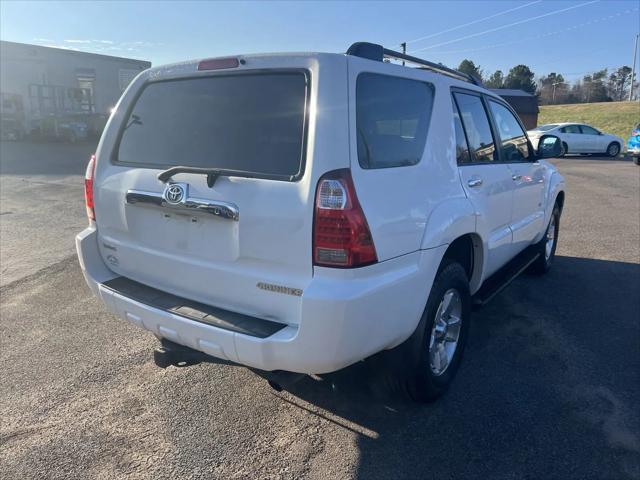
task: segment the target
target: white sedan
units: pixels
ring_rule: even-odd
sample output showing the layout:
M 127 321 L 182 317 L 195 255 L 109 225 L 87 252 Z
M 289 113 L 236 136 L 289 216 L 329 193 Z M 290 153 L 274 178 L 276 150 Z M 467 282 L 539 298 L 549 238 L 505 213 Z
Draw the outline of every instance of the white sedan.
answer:
M 541 125 L 532 130 L 528 131 L 528 135 L 533 145 L 534 149 L 537 149 L 537 145 L 540 138 L 544 135 L 553 135 L 559 137 L 562 142 L 562 151 L 561 156 L 567 153 L 576 153 L 580 154 L 593 153 L 605 154 L 611 157 L 616 157 L 620 152 L 625 141 L 622 138 L 602 132 L 591 126 L 577 123 L 556 123 L 552 124 Z

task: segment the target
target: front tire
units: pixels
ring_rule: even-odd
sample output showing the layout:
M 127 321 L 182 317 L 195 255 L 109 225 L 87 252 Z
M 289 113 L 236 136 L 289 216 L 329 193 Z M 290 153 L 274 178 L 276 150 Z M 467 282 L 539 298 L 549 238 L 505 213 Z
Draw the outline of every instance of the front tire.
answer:
M 549 271 L 554 261 L 558 238 L 560 217 L 560 210 L 558 205 L 556 202 L 550 220 L 544 235 L 540 241 L 536 245 L 539 255 L 537 259 L 533 263 L 531 267 L 531 271 L 538 274 L 543 274 Z
M 640 166 L 640 157 L 636 156 L 634 157 L 633 158 L 633 163 L 636 165 Z
M 606 152 L 606 155 L 610 157 L 616 157 L 619 155 L 620 151 L 620 144 L 616 142 L 613 142 L 608 145 Z
M 400 361 L 397 366 L 396 373 L 399 377 L 401 387 L 406 396 L 417 402 L 424 403 L 433 401 L 445 393 L 455 376 L 461 360 L 467 337 L 471 311 L 471 302 L 468 279 L 464 269 L 460 264 L 445 260 L 438 273 L 432 287 L 428 301 L 417 329 L 414 333 L 400 348 Z

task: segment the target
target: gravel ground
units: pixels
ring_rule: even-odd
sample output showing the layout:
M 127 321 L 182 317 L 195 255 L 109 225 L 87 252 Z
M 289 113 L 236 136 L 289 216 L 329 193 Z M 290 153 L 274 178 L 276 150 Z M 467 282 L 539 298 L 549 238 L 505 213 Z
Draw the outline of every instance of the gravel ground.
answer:
M 75 234 L 87 225 L 83 197 L 83 180 L 86 164 L 95 147 L 89 144 L 67 145 L 63 144 L 0 142 L 0 287 L 40 270 L 69 256 L 73 251 Z
M 555 161 L 568 181 L 568 195 L 562 220 L 557 262 L 545 277 L 522 276 L 490 304 L 474 314 L 469 346 L 455 383 L 447 395 L 432 405 L 417 406 L 384 396 L 367 362 L 321 378 L 308 378 L 277 394 L 263 379 L 244 368 L 220 363 L 162 370 L 153 365 L 151 352 L 157 342 L 152 336 L 112 316 L 90 294 L 82 278 L 69 236 L 85 226 L 79 183 L 90 146 L 70 147 L 46 146 L 64 161 L 49 173 L 27 153 L 14 162 L 18 147 L 2 147 L 0 227 L 3 280 L 0 290 L 0 361 L 4 366 L 0 384 L 0 479 L 128 478 L 291 478 L 384 478 L 607 479 L 640 478 L 640 216 L 640 169 L 627 161 L 569 158 Z

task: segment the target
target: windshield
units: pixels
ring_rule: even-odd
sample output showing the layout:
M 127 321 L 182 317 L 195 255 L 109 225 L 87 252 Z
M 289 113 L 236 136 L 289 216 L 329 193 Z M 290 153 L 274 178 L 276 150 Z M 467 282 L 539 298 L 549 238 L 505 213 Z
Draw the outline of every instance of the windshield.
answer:
M 270 73 L 231 75 L 158 82 L 146 86 L 134 106 L 124 126 L 117 157 L 118 162 L 142 166 L 164 168 L 175 166 L 184 166 L 243 171 L 274 178 L 292 179 L 302 172 L 307 83 L 303 72 L 275 72 Z
M 558 127 L 558 124 L 549 124 L 545 125 L 541 125 L 532 130 L 534 131 L 547 131 L 555 128 Z

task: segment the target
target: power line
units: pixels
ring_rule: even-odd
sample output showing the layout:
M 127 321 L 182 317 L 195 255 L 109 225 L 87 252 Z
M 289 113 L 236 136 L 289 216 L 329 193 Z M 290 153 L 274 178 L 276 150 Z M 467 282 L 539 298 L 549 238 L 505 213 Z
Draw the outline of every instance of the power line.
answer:
M 527 37 L 524 37 L 517 40 L 486 45 L 481 47 L 443 51 L 429 52 L 432 54 L 444 54 L 467 53 L 482 51 L 498 47 L 507 46 L 519 43 L 527 42 L 556 35 L 604 21 L 610 20 L 633 12 L 637 12 L 640 8 L 633 8 L 620 12 L 578 24 L 567 27 L 563 29 Z
M 599 0 L 591 0 L 591 1 L 576 5 L 557 10 L 511 23 L 480 32 L 468 35 L 455 39 L 426 47 L 412 51 L 411 54 L 461 41 L 491 33 L 515 26 L 530 22 L 531 21 L 572 10 L 593 4 L 599 2 Z
M 542 0 L 535 0 L 535 1 L 513 8 L 504 11 L 498 12 L 492 15 L 463 24 L 435 33 L 425 36 L 421 37 L 405 42 L 407 44 L 415 43 L 424 40 L 460 29 L 466 27 L 500 16 L 519 10 L 538 3 L 542 3 Z

